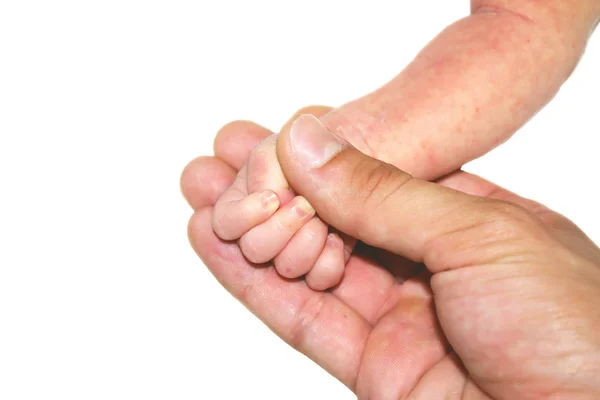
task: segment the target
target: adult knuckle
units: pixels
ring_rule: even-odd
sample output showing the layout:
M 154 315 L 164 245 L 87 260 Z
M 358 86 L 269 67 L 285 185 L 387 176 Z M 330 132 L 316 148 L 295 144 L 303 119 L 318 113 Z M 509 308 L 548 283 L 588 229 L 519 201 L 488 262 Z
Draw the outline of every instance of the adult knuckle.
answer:
M 504 237 L 509 236 L 520 236 L 529 235 L 537 224 L 534 216 L 527 210 L 515 204 L 502 201 L 494 201 L 488 203 L 482 215 L 483 225 L 487 227 L 486 232 L 492 235 Z
M 403 190 L 408 183 L 413 179 L 409 174 L 400 174 L 395 168 L 390 165 L 382 163 L 378 164 L 365 171 L 365 176 L 363 188 L 363 204 L 367 209 L 380 206 L 387 202 L 390 198 L 394 197 Z

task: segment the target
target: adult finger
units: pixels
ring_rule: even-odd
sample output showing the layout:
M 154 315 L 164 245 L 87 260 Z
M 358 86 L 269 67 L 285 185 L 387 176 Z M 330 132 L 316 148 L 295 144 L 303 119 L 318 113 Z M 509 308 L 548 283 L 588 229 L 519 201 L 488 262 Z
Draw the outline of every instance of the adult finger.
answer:
M 281 134 L 278 141 L 278 156 L 283 170 L 292 187 L 307 198 L 324 220 L 339 230 L 375 247 L 382 248 L 407 257 L 414 261 L 425 262 L 432 272 L 464 266 L 460 263 L 468 262 L 468 244 L 474 240 L 484 238 L 493 242 L 500 234 L 505 236 L 515 234 L 521 229 L 533 229 L 537 226 L 528 212 L 522 208 L 505 202 L 496 202 L 456 191 L 431 182 L 419 180 L 392 166 L 367 156 L 337 138 L 312 116 L 301 116 L 292 125 L 289 131 Z M 498 256 L 490 245 L 490 257 Z
M 289 127 L 300 115 L 309 114 L 319 118 L 325 115 L 330 112 L 333 108 L 328 106 L 318 105 L 313 105 L 302 108 L 295 113 L 293 115 L 284 125 L 281 129 L 280 132 L 287 131 Z
M 190 206 L 195 210 L 197 210 L 209 205 L 214 205 L 219 197 L 234 181 L 236 173 L 231 167 L 224 162 L 214 157 L 198 157 L 190 162 L 183 170 L 180 180 L 180 186 L 182 194 Z
M 274 133 L 268 129 L 250 121 L 233 121 L 222 127 L 217 134 L 213 144 L 215 156 L 221 159 L 237 171 L 241 169 L 246 163 L 254 147 L 264 139 Z

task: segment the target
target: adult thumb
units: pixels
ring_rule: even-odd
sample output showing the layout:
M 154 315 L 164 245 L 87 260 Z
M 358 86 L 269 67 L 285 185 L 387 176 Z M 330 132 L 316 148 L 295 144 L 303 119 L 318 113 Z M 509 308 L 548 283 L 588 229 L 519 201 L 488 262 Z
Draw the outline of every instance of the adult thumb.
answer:
M 310 115 L 302 115 L 293 122 L 288 130 L 280 133 L 277 144 L 277 155 L 283 171 L 293 189 L 309 200 L 321 218 L 337 229 L 370 245 L 387 250 L 419 262 L 425 262 L 432 273 L 483 260 L 469 260 L 470 253 L 482 243 L 493 244 L 489 250 L 496 257 L 500 255 L 493 248 L 494 238 L 501 238 L 503 243 L 508 236 L 521 234 L 524 226 L 533 225 L 531 216 L 523 209 L 511 204 L 468 195 L 433 183 L 417 179 L 393 166 L 365 155 L 327 130 L 318 119 Z M 502 251 L 507 250 L 503 244 Z

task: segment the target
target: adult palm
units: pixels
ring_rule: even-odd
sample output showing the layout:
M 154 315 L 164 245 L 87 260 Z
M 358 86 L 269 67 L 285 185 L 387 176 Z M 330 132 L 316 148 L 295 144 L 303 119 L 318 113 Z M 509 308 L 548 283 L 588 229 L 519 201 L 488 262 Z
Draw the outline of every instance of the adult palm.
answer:
M 524 279 L 511 281 L 500 272 L 501 282 L 508 282 L 505 289 L 487 297 L 481 283 L 496 287 L 494 275 L 480 269 L 476 273 L 461 269 L 461 281 L 448 284 L 436 293 L 437 297 L 472 298 L 459 309 L 435 302 L 430 283 L 432 264 L 428 269 L 394 254 L 360 244 L 351 256 L 342 282 L 330 292 L 312 291 L 302 279 L 292 280 L 281 277 L 270 265 L 255 265 L 247 262 L 236 243 L 222 241 L 214 235 L 211 226 L 211 206 L 219 195 L 234 180 L 235 170 L 224 162 L 241 163 L 245 154 L 237 153 L 238 159 L 201 158 L 189 167 L 195 173 L 193 181 L 189 172 L 184 173 L 184 192 L 196 211 L 190 221 L 189 232 L 191 244 L 218 280 L 236 297 L 286 342 L 311 358 L 363 398 L 386 399 L 434 399 L 439 398 L 492 399 L 530 398 L 560 393 L 574 398 L 567 385 L 561 386 L 565 371 L 562 366 L 556 371 L 539 370 L 540 361 L 532 362 L 523 369 L 515 369 L 515 360 L 535 347 L 535 343 L 524 352 L 507 354 L 506 350 L 521 340 L 513 335 L 499 335 L 484 345 L 490 353 L 484 359 L 468 360 L 479 376 L 473 377 L 450 346 L 442 328 L 454 332 L 456 343 L 463 345 L 470 334 L 460 327 L 464 315 L 476 315 L 469 324 L 483 334 L 491 323 L 499 323 L 510 328 L 529 323 L 518 313 L 506 315 L 507 305 L 517 306 Z M 460 171 L 439 180 L 441 184 L 461 191 L 514 203 L 531 212 L 559 242 L 576 249 L 582 259 L 599 258 L 598 249 L 569 221 L 535 202 L 521 198 L 478 177 Z M 247 144 L 247 156 L 253 143 L 272 133 L 253 124 L 237 125 L 233 134 L 226 129 L 216 140 L 226 139 Z M 365 165 L 366 172 L 355 178 L 364 183 L 362 194 L 383 191 L 379 185 L 370 186 L 364 174 L 375 177 L 381 183 L 387 174 Z M 441 308 L 452 322 L 441 326 L 435 310 Z M 212 182 L 202 190 L 191 189 L 190 182 Z M 487 389 L 491 387 L 509 397 L 489 397 Z M 533 281 L 530 296 L 542 286 Z M 482 381 L 482 377 L 493 376 L 497 381 Z M 562 338 L 569 342 L 571 335 L 566 331 Z M 502 297 L 502 307 L 492 305 Z M 351 197 L 358 204 L 365 199 Z M 489 257 L 485 248 L 481 253 Z M 517 269 L 526 268 L 517 263 Z M 505 265 L 501 270 L 511 270 Z M 550 298 L 560 298 L 551 293 Z
M 579 2 L 578 7 L 556 0 L 541 11 L 533 7 L 519 8 L 522 2 L 473 1 L 473 15 L 452 25 L 427 46 L 409 67 L 381 89 L 335 110 L 320 107 L 301 111 L 319 116 L 326 126 L 364 153 L 394 165 L 420 178 L 433 179 L 447 175 L 438 182 L 469 193 L 517 201 L 545 215 L 552 215 L 543 208 L 519 198 L 481 179 L 459 172 L 451 173 L 466 162 L 487 152 L 508 138 L 553 96 L 577 63 L 598 14 L 597 2 Z M 311 358 L 363 398 L 382 399 L 421 398 L 427 399 L 448 398 L 454 392 L 457 398 L 486 398 L 486 394 L 470 382 L 461 362 L 453 353 L 441 331 L 434 307 L 428 272 L 419 266 L 391 254 L 360 245 L 351 257 L 342 284 L 328 292 L 314 292 L 301 280 L 283 279 L 272 267 L 252 265 L 245 260 L 236 244 L 219 240 L 211 230 L 211 208 L 245 162 L 252 148 L 271 132 L 251 122 L 237 122 L 224 127 L 215 140 L 215 157 L 202 157 L 191 162 L 182 174 L 182 192 L 195 211 L 190 221 L 189 234 L 191 244 L 218 280 L 274 331 L 291 345 Z M 555 29 L 557 21 L 561 21 L 562 30 Z M 506 9 L 509 4 L 520 9 Z

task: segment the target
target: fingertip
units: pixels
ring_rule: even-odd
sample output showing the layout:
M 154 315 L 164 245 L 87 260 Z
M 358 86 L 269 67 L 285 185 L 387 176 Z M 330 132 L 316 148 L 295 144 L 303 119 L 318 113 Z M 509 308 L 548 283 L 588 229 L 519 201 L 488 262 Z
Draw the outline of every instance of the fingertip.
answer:
M 314 217 L 296 233 L 281 252 L 275 257 L 274 262 L 275 267 L 279 274 L 284 277 L 290 279 L 298 278 L 308 273 L 315 263 L 324 247 L 327 235 L 327 225 L 321 221 L 318 217 Z
M 311 218 L 316 214 L 315 210 L 307 199 L 302 196 L 296 196 L 294 203 L 292 207 L 292 212 L 299 218 L 303 220 Z
M 211 226 L 211 220 L 212 208 L 208 207 L 205 207 L 194 212 L 188 221 L 187 232 L 188 240 L 193 250 L 202 258 L 202 249 L 207 241 L 207 232 L 212 231 Z
M 263 210 L 271 214 L 279 208 L 280 204 L 280 200 L 278 196 L 274 191 L 268 189 L 260 192 L 260 200 Z
M 239 246 L 245 258 L 249 261 L 254 264 L 263 264 L 268 262 L 272 260 L 273 256 L 267 253 L 256 245 L 256 241 L 251 237 L 252 235 L 245 234 L 240 238 L 239 242 Z
M 235 172 L 232 168 L 222 161 L 214 157 L 203 156 L 190 161 L 184 168 L 180 177 L 180 189 L 183 196 L 190 206 L 195 210 L 208 206 L 214 205 L 219 196 L 232 184 L 235 178 Z
M 254 147 L 267 137 L 273 134 L 270 130 L 251 121 L 237 120 L 227 124 L 220 129 L 216 136 L 213 144 L 214 154 L 235 169 L 241 169 L 248 159 Z
M 222 212 L 220 207 L 217 205 L 214 210 L 211 216 L 211 225 L 212 229 L 216 236 L 223 240 L 228 241 L 234 240 L 236 239 L 235 235 L 232 235 L 230 231 L 225 228 L 222 219 L 223 212 Z
M 240 237 L 240 247 L 247 259 L 255 263 L 264 263 L 272 260 L 281 252 L 296 233 L 302 229 L 315 215 L 315 211 L 305 198 L 297 196 L 292 202 L 278 209 L 264 222 L 255 226 Z
M 213 221 L 212 225 L 215 232 L 221 239 L 230 241 L 238 239 L 252 229 L 268 220 L 278 209 L 280 204 L 277 194 L 270 190 L 266 190 L 259 193 L 253 193 L 238 200 L 227 201 L 227 199 L 222 199 L 217 202 L 213 216 Z
M 291 125 L 290 129 L 278 135 L 276 145 L 276 155 L 281 169 L 287 181 L 297 192 L 305 193 L 312 198 L 320 192 L 315 190 L 329 183 L 324 181 L 333 180 L 339 185 L 339 179 L 348 172 L 341 168 L 339 162 L 333 162 L 346 148 L 352 148 L 349 144 L 332 133 L 315 117 L 308 114 L 300 115 Z M 345 155 L 344 160 L 349 158 Z
M 290 125 L 301 115 L 305 114 L 309 114 L 319 118 L 330 112 L 334 108 L 320 105 L 313 105 L 311 106 L 304 107 L 298 110 L 284 125 L 280 131 L 285 131 L 289 129 Z
M 344 244 L 340 236 L 331 232 L 328 236 L 324 247 L 312 270 L 307 274 L 306 279 L 307 284 L 311 289 L 319 291 L 327 290 L 339 284 L 343 277 L 345 267 L 344 256 Z

